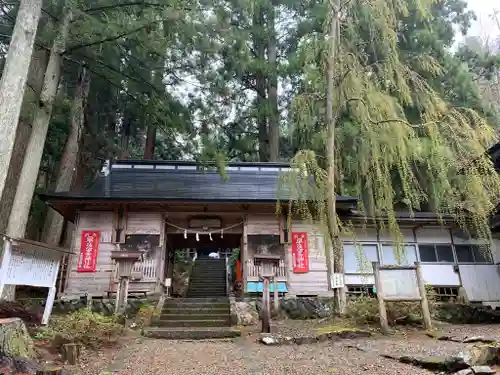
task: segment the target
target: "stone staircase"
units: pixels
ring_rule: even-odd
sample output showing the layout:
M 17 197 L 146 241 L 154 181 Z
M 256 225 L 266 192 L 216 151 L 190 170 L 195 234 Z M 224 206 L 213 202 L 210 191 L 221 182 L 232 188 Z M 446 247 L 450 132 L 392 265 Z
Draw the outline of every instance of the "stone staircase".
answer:
M 196 260 L 191 273 L 187 295 L 188 298 L 222 297 L 228 295 L 226 288 L 226 265 L 224 259 L 218 259 L 200 258 Z
M 192 271 L 187 294 L 187 298 L 166 299 L 163 305 L 160 316 L 153 322 L 153 326 L 145 330 L 145 335 L 153 338 L 176 339 L 212 339 L 238 337 L 240 333 L 231 329 L 230 314 L 230 305 L 226 290 L 226 275 L 225 260 L 202 259 L 197 259 Z

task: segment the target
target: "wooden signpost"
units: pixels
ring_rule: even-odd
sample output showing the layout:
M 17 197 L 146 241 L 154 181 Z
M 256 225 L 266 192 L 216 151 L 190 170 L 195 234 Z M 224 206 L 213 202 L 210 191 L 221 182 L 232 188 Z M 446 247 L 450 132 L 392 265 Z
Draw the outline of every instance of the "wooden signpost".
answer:
M 432 329 L 432 324 L 423 277 L 422 278 L 420 263 L 416 262 L 414 266 L 393 266 L 381 267 L 378 262 L 372 262 L 375 280 L 375 285 L 379 308 L 381 328 L 383 334 L 389 334 L 389 328 L 385 303 L 391 301 L 417 301 L 420 303 L 424 325 L 427 330 Z

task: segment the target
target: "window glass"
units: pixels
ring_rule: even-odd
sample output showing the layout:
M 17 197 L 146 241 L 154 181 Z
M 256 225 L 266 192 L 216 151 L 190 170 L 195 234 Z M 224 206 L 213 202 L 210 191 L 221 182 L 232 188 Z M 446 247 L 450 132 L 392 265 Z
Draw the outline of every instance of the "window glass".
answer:
M 434 245 L 420 245 L 419 243 L 419 248 L 420 260 L 423 262 L 437 262 L 437 258 L 436 254 L 435 247 Z
M 470 245 L 455 245 L 455 250 L 457 255 L 457 259 L 459 263 L 473 263 L 474 261 L 473 253 L 472 248 Z
M 489 247 L 487 246 L 471 245 L 472 250 L 474 257 L 475 262 L 478 263 L 491 263 L 492 261 L 491 253 Z
M 383 265 L 413 265 L 417 260 L 416 256 L 415 247 L 414 245 L 405 245 L 403 250 L 399 250 L 402 254 L 398 254 L 401 262 L 398 262 L 395 251 L 395 247 L 390 245 L 382 245 L 382 259 Z
M 351 244 L 344 244 L 344 261 L 345 273 L 373 273 L 371 262 L 378 261 L 378 255 L 377 246 L 375 245 L 357 244 L 359 245 Z
M 436 245 L 437 261 L 440 262 L 454 262 L 454 258 L 452 246 L 450 245 Z

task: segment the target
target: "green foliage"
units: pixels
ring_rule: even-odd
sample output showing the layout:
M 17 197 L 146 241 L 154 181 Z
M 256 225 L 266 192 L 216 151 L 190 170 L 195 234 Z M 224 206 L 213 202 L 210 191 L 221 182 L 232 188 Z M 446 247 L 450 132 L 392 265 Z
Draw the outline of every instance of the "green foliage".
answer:
M 403 205 L 411 213 L 422 210 L 436 212 L 441 216 L 452 215 L 461 227 L 479 238 L 490 239 L 488 219 L 495 207 L 500 189 L 500 180 L 485 150 L 496 141 L 494 129 L 479 106 L 469 100 L 459 103 L 442 90 L 442 82 L 450 82 L 454 72 L 448 61 L 453 58 L 445 43 L 430 40 L 435 33 L 443 35 L 458 21 L 467 23 L 466 14 L 438 20 L 453 2 L 423 0 L 392 2 L 372 0 L 347 2 L 342 9 L 342 21 L 335 62 L 334 100 L 333 111 L 338 120 L 335 131 L 336 153 L 335 192 L 362 198 L 361 209 L 370 217 L 374 217 L 379 227 L 390 232 L 396 244 L 402 241 L 394 207 Z M 299 46 L 297 53 L 305 57 L 303 85 L 293 101 L 294 132 L 297 136 L 299 151 L 291 161 L 295 170 L 285 177 L 291 196 L 290 201 L 300 216 L 326 223 L 326 196 L 328 184 L 326 176 L 325 71 L 326 41 L 324 34 L 310 33 Z M 454 8 L 453 12 L 463 11 L 463 4 Z M 417 54 L 412 52 L 413 44 L 418 44 Z M 450 92 L 465 88 L 453 87 Z M 304 201 L 313 198 L 314 204 Z M 337 221 L 341 231 L 343 223 Z M 411 18 L 414 22 L 406 26 Z
M 140 307 L 134 319 L 135 323 L 141 328 L 149 326 L 151 323 L 152 318 L 159 315 L 156 311 L 156 307 L 154 304 L 150 303 L 143 303 Z
M 87 309 L 81 309 L 70 314 L 56 317 L 53 318 L 49 326 L 40 328 L 33 336 L 37 339 L 54 339 L 58 335 L 63 337 L 71 342 L 78 343 L 90 348 L 97 348 L 105 345 L 114 343 L 124 333 L 124 327 L 118 323 L 115 317 L 110 317 L 97 313 L 92 312 Z
M 346 309 L 346 318 L 358 325 L 373 324 L 377 325 L 380 323 L 379 308 L 377 299 L 363 296 L 353 298 L 348 301 Z M 422 319 L 420 305 L 418 302 L 386 302 L 387 318 L 390 326 L 400 325 L 421 323 Z M 431 311 L 435 308 L 435 302 L 432 297 L 428 297 L 429 307 Z

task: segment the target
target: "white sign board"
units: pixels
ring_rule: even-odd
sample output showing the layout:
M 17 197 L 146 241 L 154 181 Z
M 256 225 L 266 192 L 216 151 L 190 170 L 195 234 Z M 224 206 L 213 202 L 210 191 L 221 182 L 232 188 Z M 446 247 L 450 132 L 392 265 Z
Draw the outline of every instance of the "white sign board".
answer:
M 60 253 L 48 252 L 41 254 L 38 250 L 32 249 L 23 249 L 13 248 L 11 252 L 10 262 L 9 262 L 5 278 L 3 281 L 4 284 L 13 285 L 29 285 L 39 287 L 50 287 L 54 286 L 56 281 L 61 257 Z
M 341 273 L 333 273 L 331 279 L 331 288 L 334 289 L 343 288 L 344 286 L 344 275 Z
M 415 269 L 399 269 L 401 268 L 393 269 L 381 268 L 379 272 L 380 278 L 380 282 L 382 286 L 382 297 L 388 300 L 393 299 L 406 300 L 404 299 L 412 300 L 420 299 L 420 296 Z
M 55 287 L 61 259 L 65 251 L 61 251 L 55 248 L 52 248 L 45 244 L 31 241 L 13 239 L 4 237 L 4 249 L 1 261 L 0 272 L 0 296 L 2 295 L 5 285 L 25 285 L 39 287 L 48 287 L 49 291 L 41 324 L 47 324 L 51 313 L 56 293 L 56 287 Z

